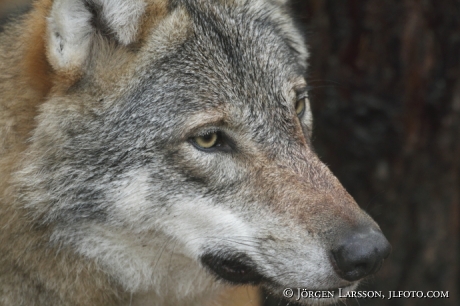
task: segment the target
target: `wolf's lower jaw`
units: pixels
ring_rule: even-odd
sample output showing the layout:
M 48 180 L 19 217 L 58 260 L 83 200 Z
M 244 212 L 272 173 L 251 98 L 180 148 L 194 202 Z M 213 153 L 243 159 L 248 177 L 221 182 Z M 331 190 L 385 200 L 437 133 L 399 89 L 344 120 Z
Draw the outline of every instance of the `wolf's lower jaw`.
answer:
M 159 295 L 159 293 L 154 291 L 143 293 L 137 293 L 132 295 L 128 305 L 133 306 L 152 306 L 185 305 L 198 306 L 209 305 L 219 305 L 211 302 L 212 301 L 219 301 L 220 294 L 226 290 L 227 286 L 215 286 L 214 288 L 208 291 L 204 291 L 201 293 L 194 296 L 182 297 L 184 296 L 164 295 Z M 315 306 L 336 304 L 345 298 L 339 296 L 339 289 L 317 290 L 315 291 L 323 291 L 334 292 L 334 298 L 306 298 L 298 297 L 297 291 L 291 299 L 286 299 L 286 303 L 293 305 L 311 305 Z M 341 294 L 344 295 L 348 292 L 356 289 L 358 282 L 350 286 L 341 288 Z M 280 288 L 279 292 L 273 293 L 276 298 L 281 298 L 280 293 L 284 290 Z
M 182 294 L 174 295 L 174 292 L 169 292 L 169 294 L 161 293 L 154 291 L 132 294 L 129 302 L 129 306 L 148 306 L 191 305 L 189 306 L 218 305 L 218 300 L 222 301 L 220 295 L 230 287 L 220 284 L 192 296 L 185 297 Z M 297 290 L 291 299 L 284 300 L 291 305 L 311 305 L 315 306 L 324 305 L 333 305 L 344 299 L 343 297 L 338 297 L 339 289 L 319 290 L 315 291 L 334 291 L 334 298 L 298 298 Z M 350 286 L 341 288 L 341 294 L 344 295 L 348 292 L 356 289 L 358 282 Z M 273 294 L 277 298 L 281 298 L 282 288 Z M 200 290 L 195 290 L 195 293 Z
M 172 267 L 169 276 L 164 276 L 156 280 L 159 282 L 149 291 L 132 294 L 129 306 L 151 306 L 188 305 L 192 306 L 215 305 L 219 305 L 219 301 L 224 302 L 222 293 L 224 293 L 233 286 L 228 280 L 224 280 L 203 268 L 191 259 L 184 257 L 183 260 L 177 260 L 190 269 L 188 270 L 177 269 L 180 265 Z M 284 300 L 293 305 L 308 305 L 315 306 L 335 304 L 345 298 L 339 296 L 339 288 L 317 289 L 313 291 L 323 291 L 334 292 L 334 298 L 306 298 L 298 297 L 297 288 L 294 289 L 295 293 L 293 298 Z M 342 296 L 351 290 L 355 290 L 359 283 L 359 281 L 347 286 L 340 286 Z M 277 298 L 283 298 L 283 286 L 277 290 L 271 289 L 273 295 Z M 262 281 L 260 286 L 271 286 L 272 284 Z M 239 287 L 238 282 L 233 282 Z M 309 290 L 309 288 L 300 288 L 305 289 Z
M 94 227 L 86 235 L 82 235 L 79 244 L 79 253 L 88 258 L 97 260 L 99 265 L 121 285 L 128 292 L 132 292 L 128 305 L 150 306 L 161 305 L 206 305 L 210 301 L 215 300 L 224 289 L 229 287 L 231 282 L 237 285 L 247 283 L 258 283 L 247 275 L 254 265 L 243 256 L 238 257 L 238 261 L 232 261 L 219 258 L 206 261 L 201 264 L 187 255 L 187 251 L 181 247 L 181 244 L 167 237 L 163 237 L 158 233 L 152 236 L 156 238 L 127 235 Z M 305 299 L 297 301 L 309 305 L 324 305 L 338 302 L 338 298 L 321 300 Z M 284 287 L 278 283 L 279 290 L 271 290 L 275 295 L 281 297 Z M 261 276 L 260 283 L 269 286 L 273 285 L 269 279 Z M 330 284 L 329 289 L 341 285 L 339 284 Z M 211 267 L 215 263 L 219 267 Z M 247 273 L 241 273 L 242 268 Z M 75 235 L 76 230 L 70 232 Z M 289 302 L 295 302 L 294 298 Z

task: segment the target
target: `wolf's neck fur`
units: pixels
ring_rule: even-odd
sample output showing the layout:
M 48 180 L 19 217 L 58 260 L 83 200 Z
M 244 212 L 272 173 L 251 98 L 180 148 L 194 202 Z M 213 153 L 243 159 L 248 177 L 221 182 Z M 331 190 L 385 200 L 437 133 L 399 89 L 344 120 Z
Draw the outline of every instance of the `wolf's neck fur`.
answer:
M 40 65 L 40 54 L 27 54 L 28 44 L 23 45 L 23 41 L 35 43 L 23 38 L 29 36 L 34 29 L 28 28 L 26 23 L 18 22 L 9 26 L 0 35 L 0 186 L 0 266 L 0 305 L 115 305 L 119 302 L 128 301 L 128 296 L 115 294 L 117 286 L 100 270 L 94 262 L 82 261 L 81 257 L 64 248 L 58 252 L 57 247 L 50 247 L 48 243 L 51 231 L 49 227 L 36 228 L 28 220 L 27 212 L 21 209 L 22 203 L 17 197 L 22 191 L 19 186 L 13 186 L 14 173 L 18 170 L 29 145 L 28 141 L 35 126 L 35 118 L 47 92 L 49 79 L 41 73 L 40 68 L 35 67 L 40 73 L 31 76 L 27 70 L 28 66 L 22 60 L 29 55 L 34 65 Z

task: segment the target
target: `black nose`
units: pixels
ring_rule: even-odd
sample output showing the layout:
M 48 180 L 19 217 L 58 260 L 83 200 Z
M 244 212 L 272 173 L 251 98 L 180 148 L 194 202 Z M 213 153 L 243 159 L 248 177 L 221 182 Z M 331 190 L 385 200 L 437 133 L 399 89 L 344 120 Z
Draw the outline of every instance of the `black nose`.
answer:
M 337 273 L 344 279 L 350 281 L 354 281 L 377 272 L 380 268 L 384 259 L 388 257 L 391 251 L 391 246 L 380 230 L 372 228 L 366 228 L 352 233 L 339 242 L 339 246 L 332 251 L 332 260 Z

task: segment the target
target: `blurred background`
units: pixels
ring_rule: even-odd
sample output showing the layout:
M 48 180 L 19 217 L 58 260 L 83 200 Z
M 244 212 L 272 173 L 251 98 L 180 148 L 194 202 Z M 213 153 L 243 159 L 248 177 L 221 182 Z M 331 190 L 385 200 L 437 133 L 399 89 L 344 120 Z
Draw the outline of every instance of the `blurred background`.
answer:
M 460 34 L 460 0 L 294 0 L 292 5 L 306 36 L 311 52 L 309 75 L 310 95 L 315 121 L 314 144 L 318 154 L 362 207 L 378 222 L 393 247 L 393 252 L 377 275 L 365 282 L 359 289 L 388 291 L 393 290 L 449 291 L 449 299 L 360 299 L 347 301 L 346 305 L 400 306 L 423 305 L 460 305 Z M 287 304 L 249 287 L 233 291 L 226 299 L 231 306 L 244 305 L 283 306 Z M 27 0 L 0 0 L 0 24 L 14 12 L 21 12 Z

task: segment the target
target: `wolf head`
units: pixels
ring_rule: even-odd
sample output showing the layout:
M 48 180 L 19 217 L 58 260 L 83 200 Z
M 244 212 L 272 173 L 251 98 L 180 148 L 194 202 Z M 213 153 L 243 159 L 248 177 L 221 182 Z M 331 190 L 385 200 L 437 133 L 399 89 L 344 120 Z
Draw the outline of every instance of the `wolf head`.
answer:
M 50 243 L 62 243 L 89 260 L 96 260 L 103 270 L 131 292 L 158 290 L 166 280 L 183 284 L 183 292 L 194 292 L 223 284 L 262 284 L 280 296 L 284 287 L 296 287 L 316 290 L 353 289 L 362 278 L 375 272 L 389 252 L 389 245 L 376 224 L 355 202 L 315 154 L 311 144 L 312 120 L 305 77 L 308 54 L 302 36 L 294 25 L 286 1 L 264 0 L 150 0 L 56 0 L 49 5 L 45 43 L 47 59 L 52 69 L 53 85 L 38 117 L 26 166 L 19 174 L 24 190 L 23 197 L 36 223 L 53 228 Z

